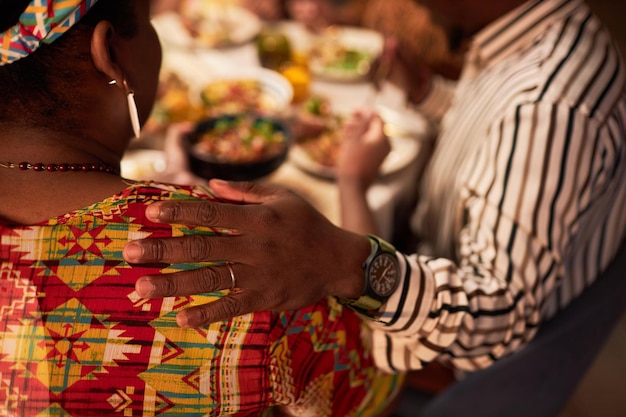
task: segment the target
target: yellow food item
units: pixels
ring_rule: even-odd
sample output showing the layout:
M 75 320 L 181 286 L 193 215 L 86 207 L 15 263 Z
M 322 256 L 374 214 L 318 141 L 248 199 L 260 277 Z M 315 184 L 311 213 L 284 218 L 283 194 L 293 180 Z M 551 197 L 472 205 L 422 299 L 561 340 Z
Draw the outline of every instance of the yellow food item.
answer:
M 280 72 L 290 83 L 293 89 L 293 102 L 300 102 L 309 97 L 311 77 L 309 70 L 305 66 L 291 63 L 290 63 L 283 66 Z
M 159 104 L 167 112 L 168 118 L 168 122 L 172 123 L 184 121 L 195 121 L 202 117 L 203 113 L 201 109 L 190 102 L 188 91 L 184 90 L 177 90 L 173 89 L 164 95 Z

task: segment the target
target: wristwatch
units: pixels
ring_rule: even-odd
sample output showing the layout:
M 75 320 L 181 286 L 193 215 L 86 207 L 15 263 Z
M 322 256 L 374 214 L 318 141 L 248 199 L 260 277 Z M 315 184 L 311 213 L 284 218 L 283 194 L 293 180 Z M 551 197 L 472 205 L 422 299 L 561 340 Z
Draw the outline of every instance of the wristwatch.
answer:
M 344 298 L 340 298 L 339 302 L 344 305 L 369 318 L 374 318 L 377 311 L 397 289 L 400 281 L 400 274 L 399 263 L 396 254 L 396 250 L 391 244 L 376 236 L 372 235 L 365 235 L 369 238 L 371 245 L 371 253 L 363 264 L 364 284 L 364 288 L 359 298 L 354 299 Z

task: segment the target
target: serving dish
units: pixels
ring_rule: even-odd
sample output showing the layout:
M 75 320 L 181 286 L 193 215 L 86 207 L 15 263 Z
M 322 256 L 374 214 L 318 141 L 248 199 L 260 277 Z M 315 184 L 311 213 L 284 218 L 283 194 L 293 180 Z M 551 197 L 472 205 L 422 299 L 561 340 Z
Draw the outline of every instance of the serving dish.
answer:
M 214 117 L 199 122 L 191 133 L 186 136 L 185 141 L 190 170 L 195 174 L 206 179 L 215 178 L 238 181 L 250 181 L 266 176 L 275 170 L 286 160 L 291 141 L 290 133 L 285 124 L 275 118 L 252 114 L 237 114 Z

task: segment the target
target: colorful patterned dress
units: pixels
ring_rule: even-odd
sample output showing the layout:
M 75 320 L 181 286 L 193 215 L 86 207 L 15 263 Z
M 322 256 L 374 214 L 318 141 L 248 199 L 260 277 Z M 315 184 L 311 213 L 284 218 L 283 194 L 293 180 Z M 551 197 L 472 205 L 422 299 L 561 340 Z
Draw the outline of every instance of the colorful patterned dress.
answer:
M 173 265 L 132 266 L 124 261 L 121 254 L 123 246 L 131 239 L 176 236 L 194 233 L 220 233 L 216 230 L 156 224 L 143 217 L 146 205 L 159 200 L 213 198 L 205 188 L 136 183 L 114 196 L 91 206 L 32 226 L 12 226 L 0 223 L 0 416 L 164 416 L 271 415 L 274 405 L 288 405 L 288 411 L 297 416 L 374 416 L 392 400 L 400 384 L 402 376 L 384 374 L 376 370 L 360 336 L 363 328 L 359 318 L 330 299 L 305 309 L 280 313 L 264 312 L 247 315 L 199 329 L 181 329 L 175 323 L 175 313 L 186 306 L 219 298 L 223 293 L 154 300 L 140 299 L 134 289 L 135 280 L 144 274 L 175 271 L 200 265 Z

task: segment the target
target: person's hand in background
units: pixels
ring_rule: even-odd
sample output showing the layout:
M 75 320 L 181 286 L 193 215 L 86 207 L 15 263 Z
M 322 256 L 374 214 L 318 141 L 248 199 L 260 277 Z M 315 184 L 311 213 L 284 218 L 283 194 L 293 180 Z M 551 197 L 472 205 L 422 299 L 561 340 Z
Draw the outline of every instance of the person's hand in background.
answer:
M 191 122 L 174 123 L 166 130 L 163 148 L 165 156 L 165 171 L 153 174 L 152 180 L 168 183 L 187 185 L 206 185 L 208 181 L 195 175 L 189 170 L 187 154 L 185 150 L 185 136 L 192 131 L 194 126 Z
M 370 109 L 357 109 L 344 124 L 341 133 L 342 140 L 337 165 L 337 177 L 339 182 L 353 182 L 364 190 L 369 188 L 378 175 L 380 166 L 391 149 L 390 143 L 383 130 L 383 122 L 379 115 Z
M 378 226 L 367 200 L 367 191 L 377 177 L 382 163 L 392 148 L 384 132 L 384 124 L 380 116 L 370 109 L 359 109 L 345 123 L 341 132 L 342 138 L 336 169 L 341 205 L 341 225 L 346 229 L 356 233 L 365 234 L 377 234 Z
M 380 58 L 376 61 L 374 70 L 372 72 L 374 78 L 377 73 L 384 73 L 386 79 L 400 88 L 406 91 L 407 100 L 414 104 L 420 103 L 428 94 L 430 90 L 433 75 L 433 71 L 417 56 L 413 53 L 393 36 L 389 36 L 385 38 L 383 51 Z

